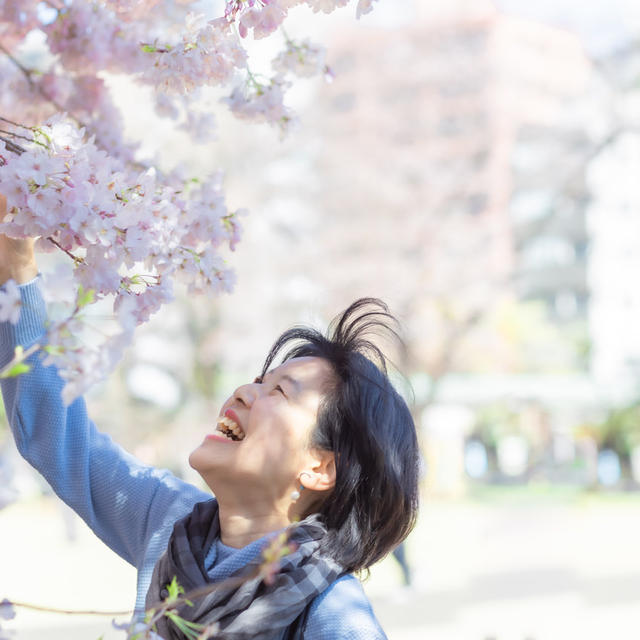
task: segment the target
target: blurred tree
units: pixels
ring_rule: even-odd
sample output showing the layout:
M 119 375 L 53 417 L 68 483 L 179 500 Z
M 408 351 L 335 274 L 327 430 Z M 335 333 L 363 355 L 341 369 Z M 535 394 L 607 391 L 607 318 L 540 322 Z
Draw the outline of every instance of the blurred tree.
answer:
M 480 361 L 484 371 L 518 371 L 575 368 L 577 361 L 574 344 L 562 349 L 545 349 L 546 363 L 538 357 L 541 333 L 557 347 L 563 337 L 551 327 L 549 319 L 526 305 L 518 310 L 520 247 L 511 205 L 516 190 L 523 189 L 515 158 L 534 151 L 522 132 L 533 126 L 546 129 L 548 142 L 557 132 L 566 133 L 558 119 L 565 100 L 583 90 L 587 64 L 576 38 L 541 25 L 510 20 L 482 6 L 475 14 L 451 15 L 440 21 L 429 15 L 401 32 L 374 30 L 356 35 L 335 33 L 336 80 L 329 94 L 319 99 L 313 116 L 322 138 L 309 137 L 305 146 L 311 158 L 310 181 L 300 185 L 311 192 L 319 210 L 310 235 L 300 241 L 305 246 L 300 268 L 320 289 L 324 314 L 361 295 L 379 295 L 388 300 L 407 328 L 408 348 L 401 366 L 408 374 L 426 373 L 431 380 L 430 393 L 421 403 L 433 401 L 439 380 L 450 371 L 478 371 Z M 515 341 L 496 318 L 508 307 L 532 333 L 520 333 Z M 547 156 L 575 148 L 575 139 L 568 134 L 545 152 Z M 547 182 L 563 180 L 553 165 L 544 175 Z

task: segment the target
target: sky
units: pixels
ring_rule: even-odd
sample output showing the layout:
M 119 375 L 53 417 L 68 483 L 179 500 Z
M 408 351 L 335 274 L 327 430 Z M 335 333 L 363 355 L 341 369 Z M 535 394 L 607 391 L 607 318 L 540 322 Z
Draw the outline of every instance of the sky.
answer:
M 510 14 L 545 22 L 574 31 L 580 35 L 590 53 L 597 56 L 610 52 L 640 33 L 640 0 L 492 0 L 494 5 Z M 422 3 L 435 5 L 439 3 L 450 6 L 458 2 L 472 5 L 476 2 L 481 3 L 486 0 L 378 0 L 373 12 L 361 19 L 363 24 L 387 26 L 391 28 L 401 26 L 411 19 L 416 7 L 422 7 Z M 219 15 L 223 10 L 224 0 L 197 0 L 193 6 L 195 11 L 204 11 Z M 350 5 L 336 12 L 353 21 L 355 11 L 355 0 L 348 4 Z M 315 22 L 323 22 L 316 17 Z
M 510 14 L 543 21 L 574 31 L 582 37 L 586 47 L 592 55 L 602 55 L 608 53 L 634 38 L 638 39 L 640 32 L 640 2 L 636 0 L 537 0 L 533 3 L 529 0 L 494 0 L 497 7 Z

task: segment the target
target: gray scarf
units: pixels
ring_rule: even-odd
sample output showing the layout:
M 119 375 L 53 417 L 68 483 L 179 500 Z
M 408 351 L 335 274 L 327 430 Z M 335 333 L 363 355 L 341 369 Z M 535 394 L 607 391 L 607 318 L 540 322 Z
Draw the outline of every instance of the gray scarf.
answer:
M 315 513 L 292 528 L 288 540 L 298 545 L 295 550 L 281 559 L 279 569 L 270 585 L 259 577 L 249 577 L 241 583 L 215 590 L 193 601 L 193 606 L 184 605 L 179 610 L 179 615 L 192 622 L 206 625 L 217 622 L 219 626 L 215 638 L 221 640 L 272 640 L 281 636 L 282 632 L 306 612 L 310 602 L 344 572 L 336 562 L 319 552 L 320 541 L 326 533 L 326 528 Z M 146 609 L 151 608 L 167 595 L 166 586 L 175 577 L 186 593 L 205 586 L 210 583 L 205 566 L 205 554 L 220 535 L 218 503 L 213 499 L 196 504 L 191 513 L 176 523 L 167 548 L 156 564 L 146 599 Z M 158 633 L 167 640 L 184 640 L 184 635 L 164 616 L 158 623 Z M 251 576 L 262 562 L 260 556 L 231 575 L 232 579 Z

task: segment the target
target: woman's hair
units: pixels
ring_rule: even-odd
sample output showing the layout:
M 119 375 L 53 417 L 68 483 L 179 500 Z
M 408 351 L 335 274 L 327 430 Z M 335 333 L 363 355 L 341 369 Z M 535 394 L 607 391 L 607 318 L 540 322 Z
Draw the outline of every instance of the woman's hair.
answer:
M 295 357 L 312 356 L 323 358 L 332 366 L 335 376 L 321 404 L 316 425 L 311 437 L 311 446 L 335 452 L 336 480 L 334 489 L 318 510 L 329 531 L 322 543 L 322 551 L 331 556 L 349 572 L 365 569 L 383 557 L 403 540 L 413 527 L 417 516 L 419 452 L 414 422 L 406 404 L 388 379 L 386 359 L 381 350 L 369 339 L 371 333 L 385 332 L 400 340 L 393 326 L 397 323 L 382 300 L 364 297 L 356 301 L 331 322 L 326 336 L 311 328 L 295 327 L 283 333 L 274 343 L 263 366 L 263 376 L 284 349 L 283 362 Z

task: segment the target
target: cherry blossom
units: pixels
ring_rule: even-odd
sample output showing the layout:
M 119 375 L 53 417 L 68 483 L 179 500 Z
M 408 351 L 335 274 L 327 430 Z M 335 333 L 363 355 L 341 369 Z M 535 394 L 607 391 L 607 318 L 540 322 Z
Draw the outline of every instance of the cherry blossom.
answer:
M 252 29 L 254 38 L 259 39 L 267 37 L 277 29 L 282 23 L 288 13 L 283 8 L 276 3 L 263 5 L 261 8 L 254 8 L 244 14 L 239 22 L 239 27 L 241 35 L 246 36 L 249 29 Z
M 41 280 L 42 284 L 41 289 L 46 302 L 50 319 L 55 322 L 65 319 L 71 316 L 75 307 L 76 301 L 76 294 L 77 284 L 74 277 L 73 268 L 71 262 L 63 262 L 57 264 L 54 268 L 41 274 Z
M 285 90 L 289 83 L 281 76 L 276 76 L 268 83 L 261 83 L 254 79 L 245 85 L 235 87 L 230 95 L 223 100 L 238 118 L 266 122 L 276 123 L 284 134 L 297 122 L 296 116 L 285 106 L 284 101 Z
M 316 75 L 327 70 L 325 62 L 326 56 L 326 50 L 323 46 L 315 45 L 307 40 L 297 43 L 291 40 L 287 41 L 286 49 L 279 53 L 272 63 L 272 67 L 277 71 L 283 74 L 288 72 L 300 77 L 308 77 Z
M 19 319 L 21 307 L 22 306 L 20 292 L 18 287 L 14 280 L 9 280 L 4 284 L 3 289 L 0 289 L 0 322 L 4 322 L 8 321 L 13 324 L 17 323 Z
M 356 12 L 356 18 L 359 19 L 363 15 L 367 14 L 373 10 L 373 2 L 378 0 L 358 0 Z
M 104 0 L 104 4 L 112 9 L 121 20 L 126 21 L 136 20 L 142 18 L 160 2 L 160 0 Z
M 4 47 L 12 48 L 21 42 L 28 32 L 40 25 L 37 16 L 37 7 L 40 0 L 0 0 L 0 41 Z
M 151 91 L 148 109 L 190 135 L 195 142 L 205 142 L 216 133 L 216 118 L 202 96 L 208 86 L 224 90 L 222 102 L 238 119 L 275 126 L 284 135 L 298 122 L 285 97 L 296 77 L 330 76 L 324 48 L 305 39 L 284 38 L 284 49 L 271 62 L 271 69 L 258 76 L 248 66 L 247 42 L 281 37 L 278 31 L 293 8 L 303 4 L 313 12 L 329 12 L 347 5 L 349 0 L 227 0 L 224 15 L 212 18 L 193 12 L 190 0 L 175 3 L 156 0 L 70 0 L 42 3 L 38 0 L 0 0 L 0 71 L 4 89 L 0 97 L 0 192 L 7 197 L 8 212 L 0 222 L 0 232 L 17 237 L 37 237 L 37 250 L 63 252 L 67 263 L 42 277 L 51 317 L 44 342 L 47 364 L 56 363 L 65 382 L 63 397 L 67 404 L 114 368 L 138 327 L 172 299 L 178 284 L 194 294 L 217 295 L 233 289 L 235 275 L 223 256 L 226 250 L 234 250 L 241 237 L 243 209 L 232 211 L 226 205 L 222 172 L 216 168 L 209 176 L 188 176 L 179 168 L 160 172 L 153 159 L 142 158 L 138 141 L 124 138 L 121 114 L 111 94 L 105 74 L 123 74 Z M 17 321 L 21 298 L 14 282 L 0 291 L 0 320 Z M 93 328 L 89 307 L 99 303 L 111 308 L 114 320 L 108 332 Z M 43 41 L 39 56 L 22 57 L 21 44 L 37 29 Z M 374 0 L 357 0 L 357 18 L 371 10 Z
M 330 13 L 337 8 L 346 6 L 350 0 L 306 0 L 308 5 L 312 8 L 313 11 L 318 12 Z

